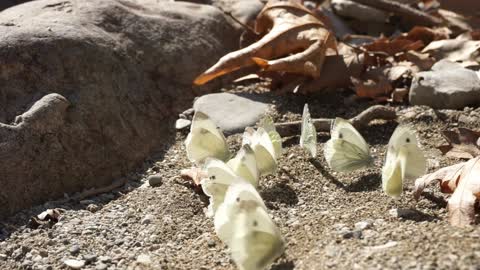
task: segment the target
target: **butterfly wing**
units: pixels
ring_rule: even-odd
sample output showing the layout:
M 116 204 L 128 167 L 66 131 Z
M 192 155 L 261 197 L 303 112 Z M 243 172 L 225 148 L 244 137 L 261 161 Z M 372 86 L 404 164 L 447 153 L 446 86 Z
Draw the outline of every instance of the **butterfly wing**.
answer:
M 391 154 L 389 155 L 397 155 L 401 151 L 405 151 L 405 170 L 401 173 L 407 178 L 415 178 L 425 174 L 426 170 L 426 159 L 424 155 L 422 150 L 418 147 L 418 141 L 414 132 L 407 126 L 398 126 L 395 130 L 390 139 L 388 146 L 388 150 Z
M 226 242 L 231 251 L 232 258 L 240 269 L 250 270 L 251 269 L 263 269 L 274 260 L 281 255 L 284 249 L 284 243 L 279 231 L 267 213 L 265 205 L 256 191 L 251 185 L 244 183 L 239 184 L 235 184 L 229 187 L 224 203 L 220 207 L 215 216 L 215 228 L 220 238 Z
M 217 159 L 210 159 L 212 158 L 206 160 L 205 166 L 205 170 L 207 171 L 208 178 L 202 179 L 201 184 L 202 189 L 206 195 L 210 197 L 210 202 L 208 212 L 209 215 L 213 215 L 217 209 L 220 204 L 224 201 L 225 195 L 228 187 L 234 183 L 240 182 L 245 180 L 238 177 L 233 170 L 222 161 Z
M 207 115 L 201 112 L 197 111 L 194 116 L 190 132 L 185 142 L 188 159 L 198 164 L 203 163 L 207 157 L 211 157 L 216 158 L 221 160 L 225 160 L 229 158 L 230 154 L 226 140 L 223 134 L 210 119 Z
M 364 139 L 352 125 L 347 121 L 340 118 L 336 118 L 331 130 L 331 139 L 326 144 L 324 148 L 324 154 L 327 162 L 333 170 L 341 172 L 347 172 L 371 165 L 374 159 L 371 157 L 368 145 Z
M 302 117 L 301 133 L 300 140 L 300 146 L 308 151 L 314 159 L 316 157 L 316 153 L 317 135 L 315 127 L 312 122 L 308 107 L 308 104 L 305 104 Z
M 404 175 L 403 173 L 405 165 L 406 158 L 405 153 L 402 151 L 396 155 L 392 155 L 386 159 L 386 163 L 382 169 L 382 187 L 385 193 L 390 196 L 397 198 L 400 196 L 403 191 L 403 183 Z
M 265 116 L 265 117 L 261 119 L 259 124 L 259 128 L 263 128 L 263 129 L 269 136 L 273 146 L 273 154 L 276 159 L 277 158 L 281 155 L 282 151 L 282 142 L 280 134 L 277 132 L 272 118 L 269 116 Z
M 227 162 L 227 165 L 239 176 L 250 182 L 254 187 L 258 186 L 259 174 L 256 161 L 255 154 L 252 148 L 248 144 L 244 144 L 235 157 Z
M 258 170 L 260 175 L 266 175 L 275 173 L 277 168 L 277 162 L 275 156 L 275 147 L 270 135 L 261 126 L 255 131 L 251 128 L 247 127 L 244 131 L 242 144 L 244 145 L 249 144 L 254 152 Z
M 214 222 L 216 232 L 220 239 L 228 244 L 233 234 L 232 233 L 233 228 L 232 223 L 232 219 L 240 212 L 242 204 L 245 209 L 245 205 L 249 202 L 266 210 L 267 209 L 261 197 L 253 186 L 247 182 L 237 182 L 229 186 L 225 194 L 223 203 L 219 206 L 218 211 L 215 213 Z M 244 202 L 241 204 L 238 202 Z

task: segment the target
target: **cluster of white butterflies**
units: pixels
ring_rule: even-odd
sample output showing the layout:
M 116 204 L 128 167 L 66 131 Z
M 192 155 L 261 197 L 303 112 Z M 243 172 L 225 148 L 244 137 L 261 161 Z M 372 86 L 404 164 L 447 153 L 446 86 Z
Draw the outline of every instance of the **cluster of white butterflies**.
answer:
M 385 193 L 393 197 L 399 197 L 403 190 L 403 183 L 405 179 L 418 177 L 422 175 L 426 172 L 426 160 L 419 146 L 414 132 L 405 126 L 398 126 L 392 135 L 389 141 L 385 162 L 382 169 L 382 187 Z M 362 168 L 372 166 L 374 160 L 370 153 L 369 147 L 365 140 L 360 134 L 348 121 L 341 118 L 336 118 L 333 123 L 330 131 L 331 137 L 327 142 L 324 148 L 324 155 L 328 164 L 334 171 L 343 172 L 350 172 Z M 301 147 L 305 148 L 314 159 L 316 157 L 317 147 L 317 135 L 315 127 L 311 119 L 307 103 L 305 104 L 303 112 L 300 142 Z
M 267 209 L 257 190 L 260 176 L 276 173 L 277 167 L 277 160 L 282 151 L 281 137 L 275 129 L 272 119 L 268 117 L 261 120 L 257 131 L 250 127 L 244 131 L 242 146 L 238 153 L 232 158 L 225 137 L 222 132 L 206 114 L 197 111 L 193 118 L 190 132 L 185 141 L 188 158 L 207 173 L 208 177 L 201 180 L 201 185 L 205 194 L 210 197 L 210 204 L 208 208 L 208 214 L 214 217 L 215 230 L 220 239 L 228 245 L 232 258 L 239 268 L 243 270 L 260 270 L 265 268 L 284 252 L 284 242 L 278 229 L 268 214 Z

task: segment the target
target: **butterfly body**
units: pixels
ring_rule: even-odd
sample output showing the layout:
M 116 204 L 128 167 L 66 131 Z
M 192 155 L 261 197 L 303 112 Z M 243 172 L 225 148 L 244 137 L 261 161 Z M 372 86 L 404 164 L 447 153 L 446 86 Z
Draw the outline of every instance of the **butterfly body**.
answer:
M 232 258 L 240 269 L 247 270 L 257 270 L 264 269 L 279 256 L 284 252 L 284 242 L 278 229 L 273 222 L 267 212 L 267 209 L 260 196 L 253 186 L 247 183 L 238 183 L 230 186 L 226 193 L 225 200 L 216 213 L 214 221 L 216 231 L 219 237 L 229 246 Z
M 313 123 L 312 122 L 308 107 L 308 104 L 305 104 L 302 116 L 301 134 L 300 139 L 300 145 L 301 147 L 306 149 L 310 154 L 312 158 L 316 157 L 317 146 L 316 148 L 317 140 L 317 135 L 315 127 Z

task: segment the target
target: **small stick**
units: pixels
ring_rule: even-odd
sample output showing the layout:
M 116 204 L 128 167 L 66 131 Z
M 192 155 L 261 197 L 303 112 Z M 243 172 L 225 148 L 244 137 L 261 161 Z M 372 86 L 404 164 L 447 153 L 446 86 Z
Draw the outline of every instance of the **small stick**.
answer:
M 245 24 L 239 20 L 234 16 L 233 15 L 230 11 L 226 11 L 220 8 L 219 8 L 224 14 L 228 16 L 237 23 L 241 26 L 247 31 L 256 36 L 260 35 L 253 29 L 249 26 Z
M 114 182 L 107 186 L 98 188 L 90 189 L 84 191 L 78 194 L 74 195 L 71 199 L 75 201 L 79 201 L 84 199 L 88 197 L 94 196 L 100 194 L 109 192 L 126 184 L 127 180 L 126 178 L 122 178 L 122 179 L 114 181 Z
M 392 120 L 396 119 L 396 113 L 394 108 L 384 106 L 380 105 L 375 105 L 365 110 L 356 116 L 349 120 L 356 129 L 361 129 L 368 125 L 371 121 L 375 119 Z M 301 121 L 292 121 L 294 122 L 280 123 L 275 124 L 276 129 L 282 137 L 296 135 L 300 134 L 301 130 Z M 320 131 L 326 132 L 330 131 L 331 126 L 334 120 L 335 119 L 321 118 L 316 119 L 311 119 L 318 133 Z
M 352 0 L 355 2 L 365 5 L 369 6 L 396 14 L 408 20 L 412 23 L 417 25 L 430 26 L 439 26 L 443 24 L 443 20 L 439 18 L 430 15 L 422 11 L 413 8 L 405 4 L 389 0 Z

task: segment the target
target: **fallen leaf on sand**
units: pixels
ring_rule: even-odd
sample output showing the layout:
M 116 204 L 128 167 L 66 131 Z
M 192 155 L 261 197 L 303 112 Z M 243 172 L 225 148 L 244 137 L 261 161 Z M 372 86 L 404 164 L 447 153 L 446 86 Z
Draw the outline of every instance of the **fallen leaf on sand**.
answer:
M 475 131 L 465 128 L 458 128 L 457 131 L 444 131 L 442 132 L 445 139 L 447 140 L 448 144 L 437 147 L 442 153 L 448 157 L 467 159 L 470 159 L 480 155 L 480 142 L 479 138 L 480 136 L 480 132 Z
M 183 178 L 187 180 L 192 180 L 196 186 L 200 186 L 200 183 L 202 179 L 208 177 L 208 174 L 203 170 L 197 167 L 193 167 L 189 169 L 185 169 L 181 170 L 180 175 Z
M 202 85 L 215 78 L 242 68 L 256 65 L 265 71 L 285 72 L 303 75 L 317 79 L 320 75 L 328 48 L 336 50 L 336 44 L 335 37 L 315 15 L 298 2 L 292 0 L 286 1 L 270 0 L 265 6 L 258 16 L 255 25 L 255 32 L 264 37 L 249 46 L 223 56 L 217 63 L 195 79 L 193 84 Z
M 360 97 L 366 97 L 376 99 L 383 97 L 385 101 L 392 91 L 392 87 L 390 83 L 386 78 L 382 76 L 377 82 L 371 79 L 364 81 L 354 78 L 352 80 L 356 94 Z
M 465 162 L 443 168 L 431 174 L 428 174 L 416 180 L 414 192 L 415 199 L 419 197 L 425 187 L 429 184 L 435 181 L 439 181 L 442 192 L 449 193 L 453 193 L 451 197 L 448 201 L 448 209 L 449 221 L 451 225 L 461 227 L 475 223 L 475 204 L 480 195 L 480 157 L 478 157 Z

